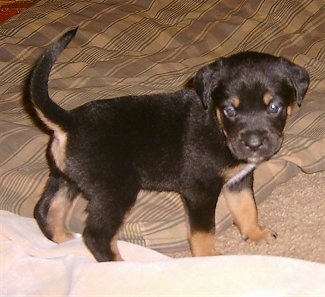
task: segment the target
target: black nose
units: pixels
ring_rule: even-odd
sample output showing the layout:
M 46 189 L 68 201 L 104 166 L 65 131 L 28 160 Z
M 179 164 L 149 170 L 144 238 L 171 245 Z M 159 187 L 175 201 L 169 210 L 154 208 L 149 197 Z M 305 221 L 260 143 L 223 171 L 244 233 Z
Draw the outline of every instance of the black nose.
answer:
M 264 138 L 263 133 L 255 132 L 247 132 L 241 135 L 241 140 L 244 145 L 248 148 L 253 151 L 258 151 L 263 145 Z

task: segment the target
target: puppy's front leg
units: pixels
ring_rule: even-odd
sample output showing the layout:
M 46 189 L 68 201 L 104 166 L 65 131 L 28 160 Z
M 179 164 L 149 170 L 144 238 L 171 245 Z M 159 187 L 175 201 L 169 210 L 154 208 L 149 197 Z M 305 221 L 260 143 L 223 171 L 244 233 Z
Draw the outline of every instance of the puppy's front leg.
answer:
M 214 232 L 214 228 L 213 230 L 207 231 L 199 230 L 201 231 L 194 231 L 194 232 L 190 234 L 190 238 L 189 238 L 192 255 L 196 257 L 203 256 L 214 256 L 220 254 L 216 251 L 215 247 Z
M 216 204 L 220 191 L 219 189 L 210 192 L 202 191 L 195 193 L 191 192 L 183 195 L 187 212 L 188 218 L 188 237 L 192 254 L 194 256 L 214 256 L 219 254 L 215 247 L 215 212 Z
M 258 223 L 257 209 L 254 198 L 253 191 L 250 187 L 246 186 L 237 188 L 230 188 L 226 186 L 223 191 L 229 210 L 233 217 L 235 223 L 241 232 L 242 236 L 245 240 L 249 239 L 252 241 L 257 242 L 263 240 L 268 242 L 277 237 L 277 234 L 271 230 L 267 228 L 262 228 Z

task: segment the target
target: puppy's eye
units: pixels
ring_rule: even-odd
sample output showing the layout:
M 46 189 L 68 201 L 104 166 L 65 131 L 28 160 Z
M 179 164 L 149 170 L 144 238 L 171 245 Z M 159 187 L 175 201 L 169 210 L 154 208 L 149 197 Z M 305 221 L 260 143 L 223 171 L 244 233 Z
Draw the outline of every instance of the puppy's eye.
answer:
M 281 111 L 282 107 L 283 106 L 277 103 L 270 103 L 267 108 L 267 111 L 270 113 L 277 113 Z
M 237 113 L 236 109 L 232 106 L 227 106 L 223 108 L 223 112 L 225 116 L 229 118 L 234 117 L 238 114 Z

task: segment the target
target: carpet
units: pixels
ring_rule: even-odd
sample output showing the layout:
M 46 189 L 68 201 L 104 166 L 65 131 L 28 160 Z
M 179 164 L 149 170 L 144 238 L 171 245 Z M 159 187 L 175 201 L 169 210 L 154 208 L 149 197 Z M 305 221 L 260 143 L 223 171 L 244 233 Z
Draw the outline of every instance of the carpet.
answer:
M 278 233 L 278 238 L 269 244 L 265 243 L 249 243 L 242 240 L 236 227 L 232 226 L 216 236 L 216 246 L 220 252 L 227 255 L 234 254 L 250 254 L 282 256 L 320 262 L 325 263 L 325 205 L 324 201 L 325 193 L 325 172 L 321 172 L 313 174 L 306 174 L 302 172 L 295 177 L 291 179 L 287 182 L 278 186 L 267 199 L 258 206 L 260 222 L 261 225 L 267 226 Z M 174 253 L 168 255 L 176 258 L 180 257 L 189 256 L 191 252 L 187 251 L 186 252 Z

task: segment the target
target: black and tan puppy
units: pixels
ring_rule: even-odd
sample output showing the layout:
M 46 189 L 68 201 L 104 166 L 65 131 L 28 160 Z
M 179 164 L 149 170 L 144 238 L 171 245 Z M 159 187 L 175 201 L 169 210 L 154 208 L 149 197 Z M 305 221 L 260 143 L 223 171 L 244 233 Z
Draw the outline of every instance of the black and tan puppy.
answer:
M 246 52 L 223 58 L 201 69 L 194 78 L 194 86 L 174 93 L 145 96 L 132 96 L 91 102 L 71 110 L 65 110 L 52 101 L 48 94 L 48 80 L 51 69 L 56 59 L 75 34 L 77 30 L 72 30 L 47 49 L 35 67 L 29 84 L 30 96 L 39 117 L 53 133 L 49 146 L 51 171 L 45 190 L 35 209 L 35 216 L 41 229 L 48 238 L 56 242 L 68 241 L 73 235 L 65 229 L 65 216 L 76 194 L 82 193 L 89 201 L 87 210 L 88 216 L 83 236 L 85 243 L 98 261 L 121 260 L 116 243 L 116 235 L 123 222 L 125 214 L 134 204 L 140 189 L 163 191 L 174 191 L 180 193 L 187 209 L 189 226 L 189 239 L 193 256 L 216 255 L 214 244 L 215 210 L 217 201 L 222 188 L 235 222 L 244 238 L 254 241 L 268 240 L 277 235 L 270 230 L 259 226 L 252 188 L 253 182 L 253 172 L 257 164 L 272 157 L 280 148 L 287 115 L 294 101 L 300 105 L 308 87 L 309 77 L 304 69 L 284 59 L 261 53 Z

